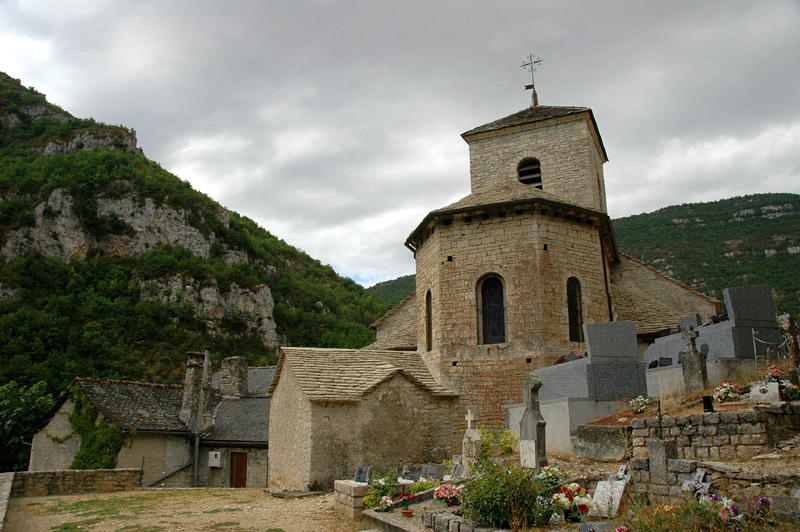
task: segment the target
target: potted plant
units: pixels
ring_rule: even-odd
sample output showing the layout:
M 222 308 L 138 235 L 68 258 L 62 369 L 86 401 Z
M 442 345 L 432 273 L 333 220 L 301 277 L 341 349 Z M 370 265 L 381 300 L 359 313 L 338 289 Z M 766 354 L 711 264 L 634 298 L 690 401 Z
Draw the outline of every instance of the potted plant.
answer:
M 412 502 L 416 499 L 416 495 L 408 493 L 402 493 L 398 498 L 401 504 L 401 508 L 400 512 L 403 517 L 409 517 L 413 516 L 413 509 L 408 508 L 410 502 Z
M 379 503 L 376 508 L 376 511 L 383 512 L 389 512 L 393 511 L 394 507 L 394 502 L 392 498 L 388 495 L 381 498 Z
M 453 506 L 459 504 L 459 498 L 462 492 L 462 488 L 463 487 L 451 484 L 443 484 L 435 489 L 434 496 L 438 502 L 444 503 L 448 506 Z
M 551 502 L 556 511 L 561 512 L 566 522 L 576 522 L 580 521 L 582 516 L 588 512 L 591 501 L 591 497 L 587 491 L 576 483 L 570 483 L 562 487 L 553 497 Z

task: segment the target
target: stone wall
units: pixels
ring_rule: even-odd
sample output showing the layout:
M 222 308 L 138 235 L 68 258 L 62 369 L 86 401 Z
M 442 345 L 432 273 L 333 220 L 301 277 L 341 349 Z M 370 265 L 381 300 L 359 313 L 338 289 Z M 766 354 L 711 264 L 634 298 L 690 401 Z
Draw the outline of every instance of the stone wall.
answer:
M 246 488 L 267 488 L 267 483 L 269 466 L 268 457 L 268 449 L 264 447 L 226 447 L 202 445 L 200 451 L 200 469 L 199 484 L 204 487 L 217 488 L 226 488 L 231 487 L 231 452 L 243 452 L 247 454 Z M 220 452 L 221 458 L 220 467 L 209 468 L 209 454 L 212 450 Z
M 514 128 L 480 134 L 467 138 L 470 148 L 471 189 L 473 193 L 492 188 L 496 188 L 518 183 L 517 166 L 523 158 L 537 158 L 541 165 L 543 190 L 556 195 L 570 202 L 605 212 L 606 206 L 602 165 L 605 159 L 588 110 L 586 113 L 528 124 Z
M 143 472 L 142 483 L 146 486 L 192 461 L 192 454 L 191 439 L 186 435 L 151 434 L 145 433 L 126 433 L 123 445 L 118 456 L 117 467 L 122 468 L 142 468 Z M 158 483 L 158 487 L 184 487 L 192 485 L 192 468 L 188 468 Z
M 70 467 L 80 446 L 81 437 L 74 430 L 69 421 L 69 415 L 73 412 L 74 406 L 71 400 L 63 403 L 45 427 L 34 434 L 32 440 L 31 454 L 29 462 L 29 471 L 42 471 L 65 470 Z
M 312 431 L 311 404 L 302 394 L 296 376 L 288 364 L 282 368 L 280 378 L 271 398 L 270 408 L 269 429 L 270 444 L 268 453 L 270 466 L 269 477 L 269 487 L 270 491 L 295 490 L 306 490 L 312 482 L 311 473 L 311 456 L 312 434 L 317 431 Z
M 681 489 L 684 481 L 693 479 L 698 468 L 706 471 L 704 482 L 711 482 L 711 492 L 723 497 L 727 497 L 739 500 L 744 497 L 763 496 L 770 497 L 779 510 L 794 505 L 795 519 L 798 505 L 796 494 L 800 488 L 800 472 L 791 470 L 778 471 L 769 473 L 754 473 L 719 462 L 666 458 L 661 465 L 651 463 L 651 459 L 641 457 L 631 459 L 631 467 L 637 490 L 641 493 L 646 494 L 656 502 L 686 496 L 687 492 Z
M 140 487 L 142 482 L 142 471 L 137 469 L 107 469 L 103 470 L 73 470 L 22 472 L 15 473 L 11 495 L 18 497 L 73 494 L 87 492 L 94 492 L 125 491 Z
M 659 419 L 656 417 L 632 420 L 633 457 L 644 457 L 648 455 L 648 446 L 659 440 L 676 442 L 678 458 L 730 460 L 739 459 L 746 459 L 772 450 L 767 428 L 767 414 L 759 411 L 740 411 L 689 415 L 662 418 L 659 430 Z

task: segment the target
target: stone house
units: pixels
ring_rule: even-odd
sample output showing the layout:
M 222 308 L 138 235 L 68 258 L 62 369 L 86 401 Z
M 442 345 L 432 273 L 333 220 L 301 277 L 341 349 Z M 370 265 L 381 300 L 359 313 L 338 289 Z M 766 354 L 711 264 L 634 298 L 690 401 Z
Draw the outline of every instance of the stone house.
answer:
M 704 320 L 720 312 L 719 303 L 617 251 L 612 223 L 607 213 L 603 166 L 608 158 L 593 114 L 590 108 L 534 106 L 471 130 L 461 135 L 469 146 L 471 194 L 453 203 L 430 212 L 409 235 L 404 245 L 414 253 L 416 264 L 416 291 L 374 324 L 378 340 L 365 350 L 386 349 L 403 353 L 403 361 L 421 361 L 438 387 L 455 392 L 448 416 L 439 418 L 443 434 L 435 448 L 450 446 L 450 453 L 458 453 L 467 409 L 471 409 L 479 426 L 491 429 L 505 428 L 505 406 L 521 402 L 521 384 L 530 371 L 551 365 L 570 353 L 586 353 L 583 324 L 623 320 L 636 322 L 639 352 L 685 316 L 699 314 Z M 338 467 L 349 477 L 355 465 L 372 465 L 393 458 L 396 467 L 403 453 L 396 446 L 389 455 L 372 458 L 364 454 L 336 453 L 323 460 L 347 463 Z M 279 369 L 269 390 L 298 398 L 308 393 L 301 378 Z M 401 413 L 385 404 L 369 418 L 359 422 L 375 424 L 369 432 L 389 431 Z M 274 469 L 284 460 L 309 460 L 299 457 L 311 451 L 306 446 L 289 449 L 275 439 L 269 450 Z M 352 359 L 337 359 L 337 388 L 349 389 L 357 372 L 349 365 L 362 363 L 357 352 Z M 315 407 L 296 416 L 311 433 L 334 404 L 319 402 Z M 277 423 L 285 418 L 283 401 L 273 401 L 270 432 L 279 434 Z M 299 351 L 282 350 L 281 361 L 292 368 L 299 364 Z M 304 489 L 303 482 L 286 482 L 281 488 Z M 315 357 L 336 359 L 330 351 L 322 350 Z M 339 428 L 347 434 L 351 422 Z M 449 419 L 449 436 L 443 428 Z
M 190 353 L 184 385 L 165 385 L 124 381 L 77 378 L 74 383 L 103 419 L 123 430 L 124 441 L 117 457 L 116 468 L 143 469 L 143 486 L 186 487 L 194 485 L 195 455 L 198 461 L 196 485 L 210 487 L 266 487 L 268 472 L 268 438 L 269 401 L 265 394 L 275 368 L 248 368 L 246 360 L 240 357 L 233 357 L 223 360 L 221 371 L 206 379 L 202 416 L 204 428 L 199 440 L 198 453 L 194 454 L 194 424 L 198 417 L 204 354 Z M 33 436 L 29 471 L 64 470 L 69 469 L 81 445 L 81 438 L 72 427 L 69 418 L 76 405 L 70 392 L 62 396 L 48 415 L 37 427 Z

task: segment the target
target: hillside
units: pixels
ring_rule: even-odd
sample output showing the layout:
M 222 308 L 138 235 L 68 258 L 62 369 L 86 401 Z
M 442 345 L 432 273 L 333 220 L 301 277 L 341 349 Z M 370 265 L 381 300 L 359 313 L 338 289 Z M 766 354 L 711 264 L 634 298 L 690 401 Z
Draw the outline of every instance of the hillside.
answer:
M 613 220 L 618 247 L 622 251 L 706 294 L 722 299 L 722 289 L 749 284 L 766 284 L 773 287 L 777 312 L 800 315 L 800 194 L 759 194 L 705 203 L 686 204 L 668 207 L 649 213 Z M 369 289 L 387 305 L 395 305 L 414 289 L 414 274 L 377 284 Z
M 176 382 L 181 378 L 185 352 L 210 347 L 216 361 L 225 356 L 240 355 L 257 365 L 275 364 L 278 345 L 358 348 L 374 341 L 374 332 L 367 327 L 387 309 L 363 288 L 238 214 L 228 210 L 145 157 L 136 146 L 135 131 L 121 126 L 111 126 L 75 117 L 46 101 L 45 96 L 0 72 L 0 330 L 0 386 L 13 378 L 25 386 L 44 379 L 50 391 L 60 392 L 74 376 Z

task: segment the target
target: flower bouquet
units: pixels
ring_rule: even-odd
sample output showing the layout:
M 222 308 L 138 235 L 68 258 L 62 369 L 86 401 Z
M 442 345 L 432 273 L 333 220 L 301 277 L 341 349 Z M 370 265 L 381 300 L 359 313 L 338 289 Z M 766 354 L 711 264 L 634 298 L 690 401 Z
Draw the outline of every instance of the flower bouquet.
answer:
M 542 480 L 545 485 L 552 486 L 556 486 L 562 482 L 567 476 L 564 468 L 557 465 L 559 464 L 555 464 L 542 467 L 537 477 Z
M 434 498 L 438 501 L 447 504 L 449 507 L 459 503 L 459 498 L 462 492 L 462 488 L 463 487 L 451 484 L 442 484 L 435 489 Z
M 571 483 L 562 487 L 552 498 L 551 503 L 556 511 L 561 512 L 564 516 L 565 521 L 580 521 L 582 515 L 588 512 L 591 501 L 591 497 L 587 491 L 576 483 Z
M 640 395 L 634 399 L 629 402 L 630 406 L 634 412 L 634 413 L 639 414 L 644 412 L 646 408 L 651 402 L 649 399 L 644 397 Z
M 718 402 L 721 403 L 733 401 L 739 398 L 738 388 L 730 382 L 727 381 L 714 388 L 713 399 Z
M 775 365 L 773 365 L 768 367 L 764 377 L 770 382 L 776 382 L 780 383 L 787 378 L 787 374 Z
M 389 495 L 382 497 L 377 507 L 376 506 L 376 511 L 381 512 L 389 512 L 393 511 L 394 505 L 394 501 Z

